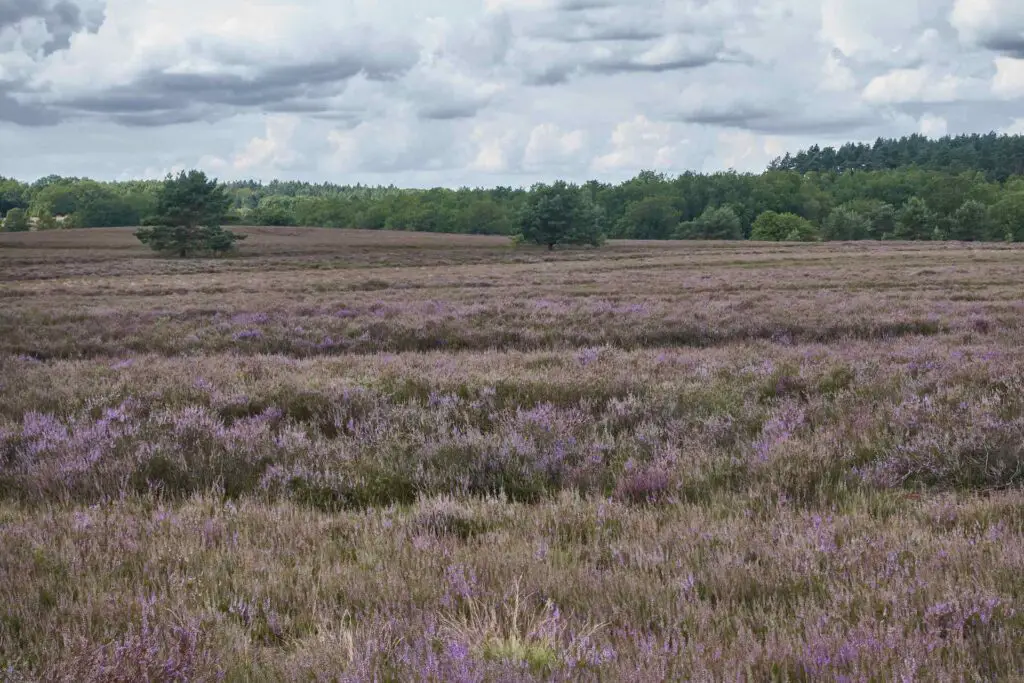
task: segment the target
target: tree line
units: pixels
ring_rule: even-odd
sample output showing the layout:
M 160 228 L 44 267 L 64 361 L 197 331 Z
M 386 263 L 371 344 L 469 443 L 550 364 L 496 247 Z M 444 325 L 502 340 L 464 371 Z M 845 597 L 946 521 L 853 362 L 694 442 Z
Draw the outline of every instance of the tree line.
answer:
M 623 183 L 541 184 L 528 188 L 499 187 L 422 190 L 324 183 L 243 181 L 222 184 L 225 224 L 329 227 L 505 235 L 551 245 L 531 230 L 530 216 L 566 214 L 552 223 L 574 226 L 575 238 L 563 236 L 553 243 L 605 239 L 743 239 L 791 241 L 886 239 L 913 240 L 1024 241 L 1024 176 L 1018 168 L 1024 160 L 1024 137 L 990 135 L 931 140 L 918 136 L 825 150 L 816 147 L 778 159 L 764 173 L 686 173 L 672 177 L 646 170 Z M 47 229 L 58 227 L 138 226 L 159 212 L 163 181 L 103 183 L 87 179 L 50 176 L 30 184 L 0 178 L 0 209 L 6 230 Z
M 990 133 L 948 136 L 933 140 L 918 134 L 895 139 L 878 138 L 873 144 L 849 143 L 838 148 L 813 146 L 794 155 L 788 154 L 773 161 L 769 168 L 776 170 L 793 170 L 801 173 L 826 171 L 841 172 L 852 170 L 889 170 L 912 166 L 929 170 L 940 170 L 956 174 L 966 171 L 979 170 L 990 180 L 1004 181 L 1013 176 L 1024 174 L 1024 137 Z

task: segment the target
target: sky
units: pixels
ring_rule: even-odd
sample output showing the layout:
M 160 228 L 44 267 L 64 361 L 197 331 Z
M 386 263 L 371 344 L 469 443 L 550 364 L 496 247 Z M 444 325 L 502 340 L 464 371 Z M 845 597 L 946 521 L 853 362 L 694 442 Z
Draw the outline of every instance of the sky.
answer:
M 1024 133 L 1024 0 L 0 0 L 0 174 L 30 180 L 54 173 L 110 180 L 163 177 L 168 172 L 197 167 L 223 180 L 273 178 L 418 187 L 521 185 L 557 179 L 620 181 L 646 169 L 667 173 L 762 170 L 775 156 L 807 147 L 920 133 L 930 136 L 975 132 Z

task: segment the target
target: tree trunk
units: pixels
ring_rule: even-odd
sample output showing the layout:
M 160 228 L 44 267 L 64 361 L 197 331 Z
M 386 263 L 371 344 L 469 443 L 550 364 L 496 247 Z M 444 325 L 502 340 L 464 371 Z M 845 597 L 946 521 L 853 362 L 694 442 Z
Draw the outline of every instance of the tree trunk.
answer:
M 553 244 L 555 243 L 549 243 L 548 246 L 549 251 L 553 251 L 555 245 Z

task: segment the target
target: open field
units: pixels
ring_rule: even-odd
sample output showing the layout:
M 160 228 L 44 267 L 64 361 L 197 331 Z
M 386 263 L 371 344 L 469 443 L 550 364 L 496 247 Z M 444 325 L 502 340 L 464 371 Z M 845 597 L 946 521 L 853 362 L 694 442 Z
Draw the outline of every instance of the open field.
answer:
M 153 258 L 124 229 L 0 235 L 0 679 L 56 681 L 217 680 L 880 680 L 1023 680 L 1024 658 L 1024 249 L 1005 245 L 901 244 L 613 243 L 599 250 L 515 250 L 503 239 L 416 234 L 255 228 L 235 259 L 182 261 Z

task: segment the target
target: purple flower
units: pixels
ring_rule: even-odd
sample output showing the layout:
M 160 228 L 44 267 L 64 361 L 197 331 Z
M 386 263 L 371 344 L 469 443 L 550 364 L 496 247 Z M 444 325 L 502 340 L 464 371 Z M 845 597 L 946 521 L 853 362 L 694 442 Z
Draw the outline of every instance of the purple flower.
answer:
M 457 661 L 465 660 L 469 655 L 469 649 L 466 644 L 453 641 L 448 643 L 447 648 L 447 653 L 450 659 Z
M 456 598 L 465 600 L 473 597 L 476 593 L 477 579 L 474 571 L 462 565 L 449 565 L 445 571 L 445 576 L 448 586 L 448 593 L 443 600 L 450 604 Z

